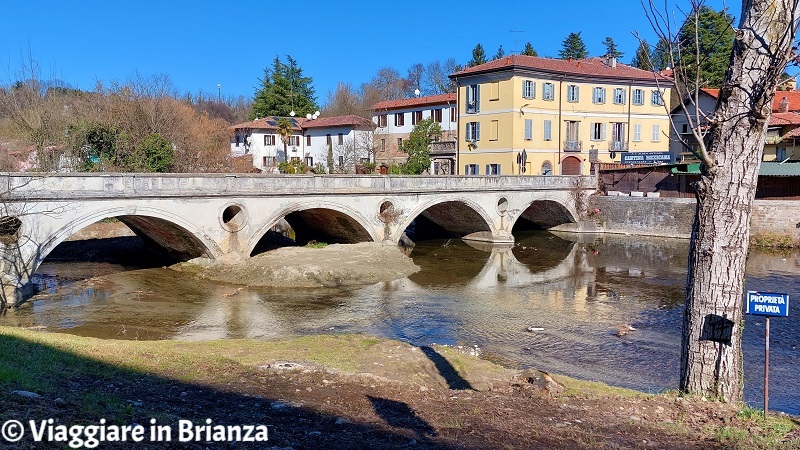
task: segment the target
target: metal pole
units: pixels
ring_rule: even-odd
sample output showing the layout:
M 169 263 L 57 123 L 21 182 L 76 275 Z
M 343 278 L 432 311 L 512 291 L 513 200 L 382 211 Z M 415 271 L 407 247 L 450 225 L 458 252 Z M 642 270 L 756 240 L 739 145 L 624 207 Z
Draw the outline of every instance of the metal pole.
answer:
M 766 318 L 765 347 L 765 363 L 764 386 L 764 415 L 766 419 L 768 411 L 768 401 L 769 393 L 768 395 L 769 373 L 769 346 L 770 324 L 770 318 L 768 315 Z

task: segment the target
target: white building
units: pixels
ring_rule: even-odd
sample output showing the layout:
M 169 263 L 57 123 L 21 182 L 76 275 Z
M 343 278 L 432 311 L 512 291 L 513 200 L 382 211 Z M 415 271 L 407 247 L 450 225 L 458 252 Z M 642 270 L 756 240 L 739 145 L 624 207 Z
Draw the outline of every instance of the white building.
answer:
M 326 117 L 302 121 L 301 126 L 304 133 L 304 140 L 306 156 L 306 164 L 313 167 L 317 162 L 328 166 L 328 152 L 330 146 L 333 156 L 334 166 L 331 172 L 354 172 L 357 164 L 374 162 L 374 142 L 373 135 L 374 125 L 367 119 L 354 115 Z
M 376 163 L 388 164 L 405 162 L 407 155 L 400 150 L 403 140 L 407 139 L 413 128 L 419 121 L 430 118 L 440 125 L 443 132 L 441 141 L 456 141 L 458 120 L 457 97 L 455 93 L 439 95 L 384 101 L 375 104 L 372 108 L 372 120 L 376 127 L 375 131 Z
M 303 144 L 303 131 L 299 124 L 306 119 L 287 118 L 292 125 L 292 133 L 285 145 L 277 131 L 277 124 L 281 117 L 270 116 L 232 126 L 233 132 L 231 139 L 231 154 L 235 157 L 252 155 L 254 167 L 265 172 L 277 172 L 278 164 L 284 161 L 295 159 L 302 159 L 306 156 Z

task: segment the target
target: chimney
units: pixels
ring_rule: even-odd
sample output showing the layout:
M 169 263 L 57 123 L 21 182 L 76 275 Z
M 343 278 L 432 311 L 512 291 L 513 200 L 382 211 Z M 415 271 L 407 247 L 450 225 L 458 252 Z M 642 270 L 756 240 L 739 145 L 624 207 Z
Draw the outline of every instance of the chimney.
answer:
M 616 57 L 612 56 L 611 58 L 610 56 L 610 64 L 611 68 L 616 68 L 617 64 L 617 60 Z
M 787 99 L 788 98 L 784 96 L 779 104 L 779 107 L 778 112 L 785 113 L 785 112 L 789 112 L 789 103 Z

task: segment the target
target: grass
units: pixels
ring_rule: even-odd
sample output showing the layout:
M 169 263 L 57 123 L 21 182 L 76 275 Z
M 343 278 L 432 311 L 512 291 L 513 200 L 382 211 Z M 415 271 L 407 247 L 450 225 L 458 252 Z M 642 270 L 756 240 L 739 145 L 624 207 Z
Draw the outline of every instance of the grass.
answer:
M 328 244 L 324 242 L 311 241 L 304 247 L 309 248 L 323 248 L 328 246 Z
M 800 238 L 795 237 L 790 234 L 769 232 L 760 232 L 751 235 L 750 244 L 753 247 L 761 249 L 771 249 L 775 250 L 800 248 Z
M 736 419 L 732 424 L 720 428 L 714 433 L 715 439 L 727 447 L 739 449 L 795 449 L 800 448 L 800 435 L 787 438 L 787 434 L 796 429 L 799 424 L 797 420 L 785 415 L 770 415 L 765 418 L 762 410 L 743 405 L 738 413 Z

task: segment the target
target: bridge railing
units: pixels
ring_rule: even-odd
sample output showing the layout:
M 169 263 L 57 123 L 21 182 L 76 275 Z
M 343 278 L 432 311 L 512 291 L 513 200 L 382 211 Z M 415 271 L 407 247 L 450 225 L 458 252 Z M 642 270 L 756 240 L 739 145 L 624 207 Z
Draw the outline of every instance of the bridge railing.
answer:
M 360 175 L 271 175 L 249 174 L 122 174 L 109 173 L 95 174 L 76 173 L 56 174 L 7 173 L 0 175 L 0 199 L 30 200 L 75 198 L 189 197 L 311 195 L 382 194 L 470 191 L 502 191 L 567 190 L 579 187 L 586 190 L 595 190 L 597 186 L 597 177 L 589 176 L 416 176 Z

